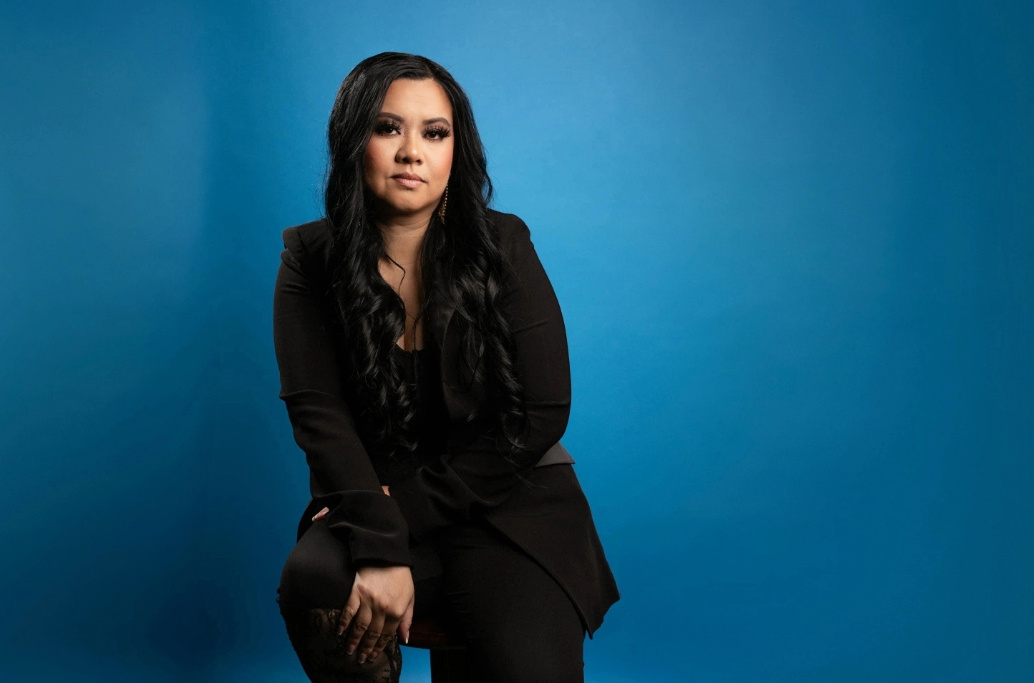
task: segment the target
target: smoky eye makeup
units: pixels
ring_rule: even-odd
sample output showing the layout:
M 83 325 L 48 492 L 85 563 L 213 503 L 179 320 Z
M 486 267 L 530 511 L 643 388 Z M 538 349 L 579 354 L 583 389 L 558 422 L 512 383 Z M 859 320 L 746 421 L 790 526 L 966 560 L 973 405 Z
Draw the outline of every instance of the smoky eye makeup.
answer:
M 443 124 L 435 124 L 425 129 L 424 135 L 429 138 L 439 140 L 447 138 L 452 134 L 449 127 Z
M 391 114 L 381 114 L 373 126 L 373 134 L 383 136 L 387 136 L 401 133 L 403 129 L 403 119 Z M 423 136 L 430 140 L 442 140 L 451 136 L 451 128 L 445 119 L 439 118 L 425 122 Z
M 388 135 L 400 132 L 400 123 L 398 120 L 391 118 L 380 118 L 374 123 L 373 132 L 378 135 Z

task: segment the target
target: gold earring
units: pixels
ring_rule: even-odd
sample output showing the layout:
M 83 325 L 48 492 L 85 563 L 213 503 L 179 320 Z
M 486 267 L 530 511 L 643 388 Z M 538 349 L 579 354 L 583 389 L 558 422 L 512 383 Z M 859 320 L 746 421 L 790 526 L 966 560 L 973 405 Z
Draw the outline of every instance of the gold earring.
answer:
M 446 186 L 445 190 L 442 196 L 441 202 L 438 211 L 438 216 L 443 225 L 445 222 L 446 209 L 448 197 L 448 186 Z

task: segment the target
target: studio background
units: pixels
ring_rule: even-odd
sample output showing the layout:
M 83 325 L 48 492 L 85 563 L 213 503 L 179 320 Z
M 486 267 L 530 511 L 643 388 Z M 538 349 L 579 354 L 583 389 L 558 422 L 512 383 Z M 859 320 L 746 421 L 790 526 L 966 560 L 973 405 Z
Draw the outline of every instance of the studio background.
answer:
M 0 679 L 7 681 L 303 681 L 274 604 L 274 589 L 307 496 L 307 471 L 281 403 L 271 337 L 271 297 L 284 228 L 319 216 L 325 125 L 339 81 L 360 59 L 387 49 L 425 54 L 450 69 L 471 96 L 497 188 L 495 207 L 524 217 L 566 314 L 574 382 L 573 416 L 566 437 L 623 595 L 586 651 L 587 681 L 1022 682 L 1034 680 L 1034 58 L 1034 12 L 1023 2 L 441 2 L 4 2 L 0 18 L 0 498 Z M 405 680 L 427 680 L 426 654 L 406 650 Z

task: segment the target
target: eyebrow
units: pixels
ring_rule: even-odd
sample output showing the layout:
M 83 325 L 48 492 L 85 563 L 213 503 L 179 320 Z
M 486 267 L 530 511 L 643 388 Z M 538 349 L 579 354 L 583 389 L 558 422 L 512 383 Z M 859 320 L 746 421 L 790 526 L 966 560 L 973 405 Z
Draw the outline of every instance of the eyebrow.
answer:
M 444 117 L 434 117 L 436 118 L 425 119 L 422 123 L 425 125 L 429 125 L 435 123 L 443 123 L 447 125 L 451 125 L 450 121 Z M 404 118 L 396 114 L 388 112 L 381 112 L 377 115 L 382 118 L 388 118 L 400 122 L 404 122 Z

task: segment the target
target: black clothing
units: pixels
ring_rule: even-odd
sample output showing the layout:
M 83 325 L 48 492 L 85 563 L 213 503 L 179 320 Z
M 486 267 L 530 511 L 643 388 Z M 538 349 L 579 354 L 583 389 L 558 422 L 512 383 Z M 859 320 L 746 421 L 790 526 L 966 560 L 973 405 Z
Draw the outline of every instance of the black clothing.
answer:
M 585 629 L 574 604 L 552 577 L 513 543 L 483 522 L 444 527 L 410 548 L 415 591 L 414 618 L 430 616 L 445 622 L 464 636 L 472 669 L 480 680 L 578 683 L 583 680 L 582 643 Z M 357 569 L 348 556 L 348 549 L 321 520 L 309 527 L 290 554 L 282 573 L 278 600 L 289 627 L 301 610 L 341 610 L 350 594 Z M 441 456 L 447 439 L 447 415 L 442 397 L 438 354 L 433 345 L 408 353 L 397 346 L 392 349 L 392 363 L 414 392 L 416 452 L 411 457 L 373 458 L 382 482 L 413 475 L 421 465 L 430 465 Z M 302 664 L 312 666 L 312 649 L 306 637 L 296 644 Z
M 428 551 L 414 555 L 415 619 L 431 615 L 462 633 L 476 680 L 575 683 L 583 681 L 582 645 L 584 637 L 583 623 L 566 593 L 539 565 L 499 533 L 486 525 L 462 524 L 437 531 Z M 279 602 L 286 621 L 310 609 L 340 610 L 349 598 L 355 570 L 347 555 L 347 547 L 333 534 L 322 520 L 309 527 L 291 552 L 281 578 Z M 304 666 L 311 655 L 302 642 L 298 650 Z
M 599 626 L 608 607 L 619 597 L 593 524 L 588 505 L 570 465 L 535 466 L 558 441 L 566 428 L 570 405 L 570 377 L 563 320 L 553 290 L 533 248 L 527 227 L 515 216 L 490 211 L 502 251 L 513 272 L 505 279 L 499 302 L 514 335 L 517 373 L 524 389 L 529 428 L 525 442 L 526 450 L 515 464 L 500 455 L 500 444 L 486 432 L 483 420 L 467 420 L 484 400 L 484 384 L 473 379 L 460 354 L 465 322 L 448 311 L 437 312 L 445 324 L 431 326 L 430 333 L 440 361 L 440 394 L 447 417 L 444 449 L 409 476 L 392 483 L 390 498 L 380 489 L 383 482 L 356 428 L 348 395 L 349 361 L 343 345 L 344 329 L 332 287 L 336 261 L 332 253 L 329 225 L 323 220 L 284 230 L 285 246 L 274 299 L 274 333 L 282 390 L 296 439 L 308 458 L 312 499 L 299 524 L 299 539 L 306 533 L 314 513 L 327 506 L 326 527 L 344 544 L 353 565 L 415 565 L 411 550 L 446 529 L 466 525 L 493 528 L 537 562 L 569 595 L 590 635 Z
M 416 442 L 416 449 L 413 453 L 399 448 L 395 453 L 378 453 L 371 449 L 367 450 L 378 478 L 383 485 L 392 486 L 418 474 L 421 468 L 432 465 L 446 449 L 448 437 L 448 415 L 441 392 L 440 365 L 437 348 L 431 344 L 419 350 L 408 352 L 395 345 L 392 351 L 392 362 L 400 377 L 411 387 L 414 413 L 409 438 Z
M 448 438 L 448 416 L 441 390 L 441 378 L 439 353 L 436 347 L 431 343 L 424 348 L 411 352 L 404 351 L 396 345 L 393 349 L 393 360 L 401 376 L 414 389 L 415 405 L 415 425 L 417 448 L 413 461 L 416 466 L 412 470 L 399 473 L 393 482 L 383 482 L 389 486 L 416 474 L 421 466 L 431 466 L 446 449 Z

